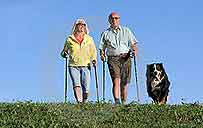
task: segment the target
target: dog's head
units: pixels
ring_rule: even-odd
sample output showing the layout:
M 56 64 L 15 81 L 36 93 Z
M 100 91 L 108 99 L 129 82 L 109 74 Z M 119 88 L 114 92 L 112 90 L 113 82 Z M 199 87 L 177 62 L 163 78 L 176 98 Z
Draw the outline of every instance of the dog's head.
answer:
M 166 76 L 165 69 L 164 71 L 163 64 L 161 63 L 155 63 L 147 65 L 147 74 L 146 74 L 148 82 L 146 83 L 151 84 L 152 88 L 155 87 L 161 83 L 161 82 Z

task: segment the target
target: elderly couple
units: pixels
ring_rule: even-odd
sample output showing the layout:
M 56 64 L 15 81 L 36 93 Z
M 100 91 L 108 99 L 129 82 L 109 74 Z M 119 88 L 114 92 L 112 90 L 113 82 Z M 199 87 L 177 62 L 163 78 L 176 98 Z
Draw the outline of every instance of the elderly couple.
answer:
M 126 102 L 127 96 L 127 85 L 130 81 L 131 76 L 131 61 L 129 51 L 131 51 L 135 57 L 137 54 L 137 41 L 130 29 L 126 27 L 120 26 L 120 17 L 118 13 L 113 12 L 109 15 L 108 20 L 111 26 L 107 30 L 102 33 L 99 47 L 100 53 L 100 58 L 104 62 L 107 55 L 107 62 L 110 74 L 112 80 L 113 86 L 112 90 L 115 104 L 120 104 L 120 97 L 123 104 Z M 88 96 L 88 92 L 90 84 L 90 62 L 92 61 L 93 66 L 96 66 L 97 62 L 97 55 L 96 48 L 94 42 L 92 38 L 89 34 L 88 28 L 86 22 L 82 19 L 78 19 L 74 24 L 71 35 L 68 36 L 65 42 L 64 48 L 61 53 L 62 57 L 69 56 L 69 63 L 68 67 L 70 76 L 72 80 L 75 98 L 78 103 L 83 103 L 87 101 Z

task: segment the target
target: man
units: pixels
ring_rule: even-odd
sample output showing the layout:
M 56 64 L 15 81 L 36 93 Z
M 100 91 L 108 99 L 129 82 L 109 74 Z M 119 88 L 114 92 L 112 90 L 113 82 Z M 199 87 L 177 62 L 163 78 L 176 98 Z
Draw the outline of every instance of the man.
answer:
M 120 97 L 121 95 L 121 100 L 123 104 L 126 102 L 127 96 L 127 85 L 130 81 L 131 75 L 131 64 L 130 53 L 131 51 L 135 57 L 137 54 L 137 49 L 136 45 L 138 41 L 136 39 L 132 32 L 131 32 L 129 28 L 121 26 L 120 25 L 120 17 L 118 13 L 114 12 L 109 15 L 108 20 L 110 24 L 110 26 L 107 30 L 102 33 L 100 43 L 99 50 L 100 48 L 100 56 L 102 61 L 105 61 L 106 53 L 107 55 L 107 62 L 109 69 L 110 75 L 112 79 L 113 85 L 113 89 L 112 89 L 115 102 L 115 104 L 120 104 Z

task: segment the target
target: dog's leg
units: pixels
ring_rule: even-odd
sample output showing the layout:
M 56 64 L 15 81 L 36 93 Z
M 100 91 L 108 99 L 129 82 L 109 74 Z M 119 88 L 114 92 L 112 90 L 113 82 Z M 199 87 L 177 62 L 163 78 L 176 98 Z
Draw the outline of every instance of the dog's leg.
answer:
M 165 96 L 159 101 L 159 105 L 164 104 L 166 104 L 167 98 L 167 96 Z

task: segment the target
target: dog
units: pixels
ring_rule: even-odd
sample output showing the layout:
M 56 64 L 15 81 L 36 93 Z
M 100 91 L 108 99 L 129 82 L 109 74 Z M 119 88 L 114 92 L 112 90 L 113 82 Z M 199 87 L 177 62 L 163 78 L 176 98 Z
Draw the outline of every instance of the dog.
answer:
M 162 104 L 166 104 L 169 91 L 170 81 L 169 82 L 168 77 L 165 71 L 162 63 L 152 63 L 147 65 L 146 76 L 147 92 L 150 98 L 151 97 L 155 103 Z

